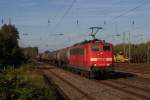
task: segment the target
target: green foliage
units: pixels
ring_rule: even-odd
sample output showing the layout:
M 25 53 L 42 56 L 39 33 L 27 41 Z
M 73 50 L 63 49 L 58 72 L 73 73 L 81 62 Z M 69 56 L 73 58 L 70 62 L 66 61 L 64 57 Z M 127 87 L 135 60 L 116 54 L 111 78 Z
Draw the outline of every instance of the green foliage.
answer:
M 35 58 L 38 54 L 38 48 L 36 47 L 28 47 L 26 48 L 22 48 L 24 54 L 26 58 L 26 59 Z
M 33 85 L 29 82 L 22 78 L 17 76 L 13 76 L 15 77 L 11 77 L 10 79 L 8 78 L 3 77 L 5 78 L 3 78 L 1 77 L 2 82 L 1 80 L 0 85 L 0 96 L 1 100 L 53 100 L 57 99 L 53 96 L 51 95 L 54 95 L 49 89 L 48 87 L 38 87 Z
M 147 62 L 147 57 L 150 57 L 150 54 L 148 54 L 148 47 L 150 47 L 150 42 L 146 42 L 148 43 L 135 44 L 131 44 L 131 58 L 132 62 L 144 62 L 142 63 Z M 119 45 L 115 45 L 114 48 L 114 53 L 119 53 L 120 51 L 124 53 L 124 55 L 129 56 L 129 44 L 117 44 Z M 125 53 L 124 50 L 124 46 L 125 48 Z M 150 50 L 149 51 L 150 53 Z
M 2 73 L 0 75 L 0 100 L 56 100 L 58 99 L 54 91 L 45 84 L 41 84 L 41 83 L 37 85 L 37 84 L 38 81 L 33 80 L 35 79 L 31 80 L 28 78 L 26 78 L 26 76 L 27 74 L 29 78 L 30 77 L 34 75 L 34 78 L 38 79 L 41 81 L 43 81 L 43 79 L 39 78 L 39 74 L 36 72 L 30 69 L 33 69 L 25 66 L 23 67 L 25 68 L 21 67 L 20 69 L 8 69 Z
M 23 55 L 21 51 L 21 50 L 18 45 L 19 33 L 17 29 L 16 29 L 14 25 L 7 25 L 5 24 L 1 27 L 0 32 L 0 55 L 1 53 L 0 58 L 0 66 L 1 68 L 8 65 L 16 65 L 20 64 L 23 59 Z

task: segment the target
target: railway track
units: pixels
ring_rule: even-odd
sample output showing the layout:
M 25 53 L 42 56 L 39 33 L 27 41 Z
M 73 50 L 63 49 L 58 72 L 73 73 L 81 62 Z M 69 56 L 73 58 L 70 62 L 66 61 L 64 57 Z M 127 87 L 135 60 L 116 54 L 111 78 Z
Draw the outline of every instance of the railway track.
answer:
M 112 79 L 102 80 L 92 79 L 88 79 L 64 70 L 56 68 L 52 68 L 48 69 L 40 69 L 45 76 L 48 77 L 49 80 L 53 80 L 50 78 L 52 78 L 56 79 L 52 81 L 56 81 L 59 83 L 65 84 L 64 87 L 66 86 L 67 88 L 65 89 L 71 90 L 70 93 L 74 91 L 74 92 L 77 91 L 74 94 L 75 96 L 74 98 L 69 98 L 73 100 L 77 99 L 90 100 L 100 100 L 100 98 L 95 94 L 99 94 L 103 97 L 104 94 L 102 93 L 104 92 L 110 96 L 110 98 L 114 97 L 113 100 L 150 100 L 150 86 L 146 87 L 143 83 L 145 83 L 147 86 L 150 82 L 150 81 L 142 78 L 141 79 L 137 78 L 128 78 Z M 65 91 L 62 89 L 63 85 L 60 89 L 62 90 L 60 91 Z M 48 68 L 49 64 L 48 66 L 47 64 L 45 68 Z M 111 100 L 109 99 L 104 99 L 107 100 Z M 75 95 L 75 94 L 79 94 L 77 95 Z M 104 98 L 101 98 L 102 99 Z
M 136 64 L 135 66 L 131 65 L 124 64 L 120 64 L 115 66 L 116 71 L 126 72 L 134 74 L 145 78 L 150 78 L 150 67 L 147 65 L 138 65 Z
M 135 100 L 136 99 L 145 100 L 150 100 L 150 90 L 145 88 L 134 86 L 135 85 L 124 83 L 126 82 L 112 80 L 106 81 L 97 81 L 96 79 L 97 82 L 106 86 L 108 86 L 121 92 L 123 92 L 129 95 L 130 98 L 130 96 L 134 96 L 133 98 L 133 100 L 135 96 Z
M 135 68 L 137 67 L 133 68 L 135 67 L 132 68 L 128 67 L 120 67 L 116 69 L 131 71 L 136 72 L 137 72 L 150 71 L 150 68 L 146 67 L 148 68 L 142 68 L 144 67 L 139 68 L 141 67 Z
M 43 73 L 45 77 L 51 81 L 53 80 L 50 78 L 49 77 L 49 73 L 54 74 L 52 75 L 56 77 L 65 83 L 62 84 L 66 84 L 74 90 L 72 91 L 76 91 L 81 95 L 83 96 L 76 96 L 76 99 L 71 99 L 73 98 L 70 99 L 69 96 L 64 95 L 65 93 L 60 93 L 63 94 L 63 96 L 68 99 L 69 97 L 69 100 L 81 100 L 81 99 L 86 100 L 101 100 L 101 97 L 94 96 L 94 94 L 98 93 L 96 92 L 90 92 L 80 88 L 80 86 L 72 84 L 71 82 L 67 80 L 63 77 L 59 75 L 58 75 L 54 72 L 50 70 L 52 69 L 51 67 L 48 71 L 48 67 L 44 67 L 43 70 L 40 66 L 39 69 L 40 67 L 40 71 L 42 69 L 42 75 Z M 81 77 L 79 75 L 73 74 L 74 75 L 80 78 L 78 81 L 82 81 L 83 80 L 81 79 L 85 77 Z M 122 99 L 113 99 L 116 100 L 124 100 Z M 102 92 L 104 93 L 105 92 L 105 88 Z M 60 88 L 59 88 L 61 92 L 63 92 Z M 90 80 L 86 78 L 85 78 L 86 80 Z M 120 98 L 123 98 L 121 97 L 117 96 Z M 52 83 L 54 83 L 53 81 Z
M 85 100 L 98 100 L 96 99 L 89 94 L 81 90 L 81 89 L 74 85 L 70 82 L 66 80 L 65 79 L 65 78 L 58 75 L 57 74 L 50 70 L 45 70 L 45 68 L 42 70 L 42 74 L 49 80 L 47 81 L 51 81 L 53 80 L 49 77 L 49 73 L 53 74 L 53 76 L 58 78 L 59 80 L 63 81 L 63 84 L 67 84 L 68 86 L 69 87 L 73 89 L 73 90 L 78 92 L 81 96 L 77 97 L 77 95 L 75 100 L 80 99 L 78 98 Z M 66 98 L 64 99 L 71 100 L 73 99 L 68 97 L 70 96 L 68 96 L 64 93 L 60 93 Z M 59 91 L 63 92 L 60 88 L 59 89 Z M 57 86 L 57 89 L 58 87 L 55 83 L 55 86 Z M 53 81 L 52 83 L 54 83 Z
M 60 76 L 49 70 L 51 73 L 61 80 L 65 83 L 67 84 L 75 90 L 79 92 L 79 93 L 83 95 L 83 97 L 84 97 L 90 100 L 97 100 L 91 96 L 83 91 L 79 88 L 72 84 L 71 83 Z
M 144 92 L 150 93 L 150 89 L 145 88 L 134 85 L 130 84 L 132 83 L 129 84 L 123 81 L 118 81 L 112 80 L 110 81 L 116 84 L 124 85 L 124 86 L 132 88 L 137 89 Z

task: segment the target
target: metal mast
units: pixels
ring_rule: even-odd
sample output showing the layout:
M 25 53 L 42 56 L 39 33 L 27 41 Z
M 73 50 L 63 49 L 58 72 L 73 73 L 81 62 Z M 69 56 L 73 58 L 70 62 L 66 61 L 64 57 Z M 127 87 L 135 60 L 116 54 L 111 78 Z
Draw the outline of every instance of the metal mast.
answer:
M 123 49 L 124 55 L 126 55 L 126 51 L 125 42 L 125 36 L 126 38 L 125 33 L 124 31 L 123 33 Z

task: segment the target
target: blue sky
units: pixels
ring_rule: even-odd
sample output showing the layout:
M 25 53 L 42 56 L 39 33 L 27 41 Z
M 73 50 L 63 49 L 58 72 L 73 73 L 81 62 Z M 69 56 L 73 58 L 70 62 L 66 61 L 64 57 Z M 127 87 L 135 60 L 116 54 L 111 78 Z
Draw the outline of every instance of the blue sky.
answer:
M 146 2 L 150 1 L 150 0 L 76 0 L 73 6 L 61 22 L 60 20 L 66 11 L 70 6 L 73 0 L 0 0 L 0 18 L 4 20 L 5 23 L 8 23 L 9 16 L 11 19 L 13 24 L 15 24 L 18 29 L 20 33 L 20 46 L 38 46 L 42 51 L 47 49 L 50 50 L 56 49 L 69 46 L 75 43 L 89 38 L 90 31 L 88 28 L 92 26 L 100 26 L 104 28 L 97 35 L 97 37 L 105 40 L 114 44 L 121 43 L 122 41 L 122 33 L 125 32 L 126 34 L 126 43 L 128 40 L 128 34 L 130 31 L 131 35 L 132 42 L 137 43 L 144 42 L 150 39 L 150 20 L 149 22 L 150 14 L 150 2 L 142 6 L 140 5 Z M 128 13 L 126 12 L 138 6 L 140 7 Z M 112 36 L 116 34 L 121 34 L 121 36 L 119 37 Z M 124 13 L 124 15 L 116 19 L 117 15 L 118 16 Z M 22 33 L 27 33 L 30 34 L 26 36 Z M 60 34 L 65 34 L 61 36 L 53 34 Z M 133 26 L 132 22 L 134 20 L 135 24 Z M 48 20 L 51 22 L 48 24 Z M 103 24 L 105 20 L 106 24 Z M 78 19 L 78 24 L 76 23 Z M 60 21 L 59 25 L 57 23 Z

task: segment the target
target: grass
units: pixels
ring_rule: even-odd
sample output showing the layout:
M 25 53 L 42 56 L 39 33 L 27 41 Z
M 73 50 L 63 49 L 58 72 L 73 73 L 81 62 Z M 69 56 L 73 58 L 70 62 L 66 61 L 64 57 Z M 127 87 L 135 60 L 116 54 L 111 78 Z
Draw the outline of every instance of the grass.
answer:
M 21 68 L 15 69 L 8 69 L 0 73 L 0 100 L 58 100 L 59 98 L 54 88 L 52 87 L 47 86 L 43 77 L 43 76 L 38 73 L 35 69 L 34 65 L 32 64 L 25 64 L 20 67 Z

